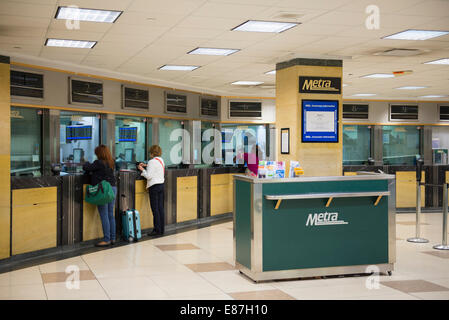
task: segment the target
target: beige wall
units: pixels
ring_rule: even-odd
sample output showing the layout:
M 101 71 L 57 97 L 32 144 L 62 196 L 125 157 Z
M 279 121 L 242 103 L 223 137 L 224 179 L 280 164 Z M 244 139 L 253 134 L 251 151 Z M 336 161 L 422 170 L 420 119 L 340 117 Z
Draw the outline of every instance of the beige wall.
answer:
M 10 253 L 10 171 L 10 70 L 10 65 L 7 63 L 0 63 L 0 136 L 2 137 L 0 145 L 0 259 L 9 257 Z

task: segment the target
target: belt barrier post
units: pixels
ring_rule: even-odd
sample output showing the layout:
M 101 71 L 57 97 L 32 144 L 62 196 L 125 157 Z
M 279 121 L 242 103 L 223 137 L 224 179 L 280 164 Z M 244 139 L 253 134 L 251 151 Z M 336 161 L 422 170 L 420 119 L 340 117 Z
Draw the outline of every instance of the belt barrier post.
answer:
M 434 249 L 441 250 L 449 250 L 449 248 L 447 240 L 447 233 L 448 235 L 447 226 L 448 206 L 448 184 L 444 182 L 443 193 L 443 227 L 442 229 L 443 233 L 442 240 L 442 244 L 437 245 L 433 246 Z

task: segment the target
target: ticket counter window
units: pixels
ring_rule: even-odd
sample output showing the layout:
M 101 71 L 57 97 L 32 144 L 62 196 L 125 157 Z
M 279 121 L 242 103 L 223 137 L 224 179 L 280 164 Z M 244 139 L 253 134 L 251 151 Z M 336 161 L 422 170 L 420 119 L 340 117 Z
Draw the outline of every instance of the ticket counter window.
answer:
M 449 151 L 449 127 L 437 126 L 432 126 L 432 143 L 433 165 L 449 165 L 448 149 Z
M 383 126 L 383 159 L 384 165 L 416 165 L 416 156 L 420 154 L 420 131 L 417 126 Z
M 37 109 L 11 107 L 11 176 L 32 176 L 37 177 L 42 175 L 42 157 L 41 153 L 42 129 L 42 111 Z
M 366 165 L 371 155 L 371 130 L 369 126 L 355 125 L 344 125 L 343 128 L 343 165 Z
M 166 119 L 159 119 L 159 144 L 162 150 L 162 157 L 167 167 L 175 165 L 179 165 L 182 161 L 182 121 Z
M 225 164 L 243 164 L 244 160 L 244 153 L 248 153 L 252 152 L 252 145 L 257 144 L 261 151 L 261 155 L 259 155 L 259 160 L 266 160 L 266 129 L 265 125 L 222 125 L 222 157 Z
M 60 119 L 60 157 L 62 165 L 62 172 L 69 173 L 83 173 L 82 166 L 85 161 L 92 162 L 97 159 L 93 150 L 100 144 L 100 118 L 95 114 L 83 113 L 61 112 Z
M 135 162 L 144 162 L 147 158 L 145 154 L 146 142 L 146 119 L 137 117 L 116 117 L 115 128 L 115 160 L 117 169 L 136 169 Z
M 210 166 L 213 164 L 210 162 L 214 160 L 214 133 L 215 125 L 211 122 L 202 121 L 201 124 L 201 163 L 205 166 Z

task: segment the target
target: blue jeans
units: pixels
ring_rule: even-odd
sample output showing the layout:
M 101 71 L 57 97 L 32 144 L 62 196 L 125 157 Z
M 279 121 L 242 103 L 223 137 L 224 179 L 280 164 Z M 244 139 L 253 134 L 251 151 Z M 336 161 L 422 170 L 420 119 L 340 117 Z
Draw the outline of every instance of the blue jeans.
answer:
M 116 225 L 115 221 L 114 212 L 115 200 L 117 192 L 117 188 L 113 185 L 112 187 L 115 196 L 113 201 L 104 205 L 97 205 L 100 216 L 102 224 L 103 232 L 104 236 L 103 241 L 108 242 L 112 240 L 115 241 L 116 235 Z

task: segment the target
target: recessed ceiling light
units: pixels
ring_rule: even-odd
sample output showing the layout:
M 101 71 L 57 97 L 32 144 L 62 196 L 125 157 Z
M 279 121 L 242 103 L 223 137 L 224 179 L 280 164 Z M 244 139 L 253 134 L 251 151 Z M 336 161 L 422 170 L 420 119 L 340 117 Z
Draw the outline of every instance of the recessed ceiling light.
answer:
M 355 94 L 351 96 L 361 96 L 359 97 L 368 96 L 374 96 L 377 94 L 367 93 L 358 93 L 360 94 Z
M 94 47 L 97 42 L 95 41 L 74 40 L 62 39 L 47 39 L 46 43 L 44 44 L 47 46 L 58 47 L 79 48 L 88 48 L 90 49 Z
M 253 85 L 259 85 L 263 83 L 264 82 L 252 81 L 237 81 L 230 84 L 235 85 L 248 85 L 246 86 Z
M 448 97 L 445 95 L 427 95 L 423 96 L 419 96 L 419 98 L 439 98 Z
M 191 66 L 173 65 L 165 65 L 159 68 L 161 70 L 178 71 L 191 71 L 196 69 L 200 67 L 198 66 Z
M 394 89 L 405 90 L 416 90 L 420 89 L 427 88 L 427 86 L 402 86 L 404 87 L 399 87 Z
M 264 74 L 268 75 L 275 75 L 276 74 L 276 70 L 271 70 L 273 71 L 269 71 Z
M 56 14 L 56 19 L 60 19 L 80 21 L 99 22 L 110 23 L 114 23 L 123 11 L 100 10 L 96 9 L 87 9 L 72 7 L 59 7 Z
M 268 32 L 279 33 L 285 31 L 298 25 L 300 23 L 279 22 L 267 21 L 263 21 L 249 20 L 244 23 L 230 30 L 233 31 L 258 32 Z
M 449 58 L 445 58 L 436 60 L 432 61 L 426 62 L 423 64 L 436 64 L 449 65 Z
M 187 53 L 189 54 L 208 55 L 227 56 L 239 51 L 239 49 L 233 49 L 215 48 L 197 48 Z
M 377 73 L 375 74 L 371 74 L 360 77 L 362 78 L 392 78 L 395 76 L 392 74 L 385 74 Z
M 444 31 L 422 30 L 416 30 L 410 29 L 388 36 L 381 38 L 384 39 L 405 40 L 425 40 L 445 35 L 449 33 L 448 31 Z
M 344 87 L 348 86 L 348 84 L 343 84 L 343 88 Z

